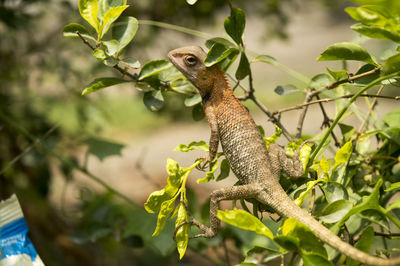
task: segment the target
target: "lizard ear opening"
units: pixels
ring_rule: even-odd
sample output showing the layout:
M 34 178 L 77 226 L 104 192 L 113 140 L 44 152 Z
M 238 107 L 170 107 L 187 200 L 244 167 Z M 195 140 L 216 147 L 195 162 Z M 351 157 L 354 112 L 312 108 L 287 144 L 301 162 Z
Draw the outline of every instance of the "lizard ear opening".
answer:
M 194 56 L 192 55 L 188 55 L 184 57 L 184 61 L 187 66 L 194 66 L 197 62 L 197 58 Z

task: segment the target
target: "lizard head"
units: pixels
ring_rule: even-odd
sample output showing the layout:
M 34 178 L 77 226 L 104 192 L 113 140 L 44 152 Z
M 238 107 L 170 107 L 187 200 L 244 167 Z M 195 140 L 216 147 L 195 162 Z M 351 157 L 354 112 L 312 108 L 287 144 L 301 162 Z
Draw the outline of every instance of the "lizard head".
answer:
M 207 68 L 204 64 L 204 59 L 206 58 L 206 54 L 201 47 L 197 46 L 189 46 L 176 49 L 169 52 L 168 57 L 175 67 L 186 76 L 193 85 L 198 88 L 199 91 L 202 96 L 208 93 L 212 88 L 214 84 L 215 79 L 215 75 L 214 66 Z

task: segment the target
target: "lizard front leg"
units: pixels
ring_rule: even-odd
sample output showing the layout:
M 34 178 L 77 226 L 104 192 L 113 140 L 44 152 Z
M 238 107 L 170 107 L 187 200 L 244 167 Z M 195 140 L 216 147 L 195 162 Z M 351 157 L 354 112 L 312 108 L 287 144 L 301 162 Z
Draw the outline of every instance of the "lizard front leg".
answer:
M 223 200 L 238 200 L 243 199 L 254 198 L 263 190 L 261 186 L 257 184 L 249 184 L 243 185 L 219 189 L 212 192 L 210 198 L 210 227 L 206 226 L 195 219 L 189 222 L 185 222 L 177 226 L 177 228 L 185 224 L 192 224 L 198 227 L 203 233 L 196 235 L 190 238 L 196 238 L 201 237 L 210 238 L 214 237 L 217 233 L 220 225 L 220 221 L 217 217 L 217 213 L 218 207 L 219 202 Z
M 205 160 L 204 164 L 203 164 L 198 167 L 201 171 L 202 170 L 209 164 L 211 168 L 211 163 L 214 159 L 217 153 L 219 142 L 218 131 L 218 127 L 217 120 L 215 116 L 214 108 L 208 102 L 204 102 L 204 109 L 211 131 L 209 143 L 209 152 L 206 158 L 201 158 Z

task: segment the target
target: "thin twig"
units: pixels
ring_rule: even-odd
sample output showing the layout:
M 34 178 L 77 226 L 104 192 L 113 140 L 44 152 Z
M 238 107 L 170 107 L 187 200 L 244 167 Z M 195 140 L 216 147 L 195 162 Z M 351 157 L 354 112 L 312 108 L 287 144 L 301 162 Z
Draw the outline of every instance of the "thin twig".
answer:
M 325 103 L 338 100 L 339 99 L 350 98 L 354 96 L 354 94 L 348 94 L 350 95 L 345 95 L 340 97 L 334 98 L 325 98 L 317 100 L 311 101 L 307 103 L 300 104 L 285 108 L 280 109 L 276 111 L 272 112 L 272 116 L 277 114 L 282 113 L 289 111 L 300 109 L 305 106 L 314 104 L 319 103 Z M 358 97 L 372 97 L 388 99 L 396 100 L 400 100 L 400 96 L 389 96 L 370 94 L 363 94 Z
M 322 103 L 318 103 L 318 105 L 319 105 L 324 118 L 323 122 L 321 126 L 321 131 L 324 127 L 328 128 L 330 127 L 330 125 L 331 120 L 328 116 Z M 333 130 L 331 133 L 331 135 L 334 141 L 336 147 L 340 147 L 340 143 L 339 143 L 337 138 Z M 319 95 L 316 95 L 317 100 L 321 100 L 320 99 Z
M 360 74 L 358 75 L 349 76 L 348 78 L 334 82 L 326 86 L 321 90 L 314 91 L 314 95 L 318 95 L 320 93 L 324 90 L 329 90 L 334 88 L 342 84 L 346 83 L 350 83 L 358 79 L 371 75 L 378 73 L 382 70 L 380 69 L 382 68 L 378 67 L 374 69 Z
M 52 133 L 55 129 L 59 127 L 59 125 L 57 124 L 52 127 L 40 138 L 36 138 L 34 142 L 27 147 L 26 146 L 25 150 L 15 157 L 0 171 L 0 175 L 4 173 L 5 171 L 19 160 L 26 154 L 35 146 L 40 142 L 42 141 Z
M 238 85 L 245 93 L 246 94 L 242 97 L 238 97 L 239 101 L 244 101 L 249 99 L 254 102 L 261 111 L 266 115 L 267 115 L 270 121 L 275 124 L 281 129 L 283 134 L 288 141 L 293 141 L 293 139 L 288 132 L 285 127 L 281 124 L 279 119 L 275 117 L 275 114 L 271 113 L 265 105 L 264 105 L 255 97 L 254 92 L 255 90 L 253 86 L 253 89 L 246 90 L 239 82 Z M 237 82 L 235 78 L 233 77 L 228 73 L 225 74 L 229 77 L 229 78 L 235 82 Z M 252 81 L 251 84 L 252 86 Z
M 119 71 L 122 75 L 126 75 L 132 79 L 132 80 L 137 81 L 138 77 L 137 74 L 132 74 L 127 71 L 125 71 L 127 70 L 122 68 L 117 64 L 112 67 Z M 89 43 L 91 42 L 89 42 L 83 37 L 79 31 L 76 31 L 76 33 L 80 38 L 90 49 L 95 50 L 96 48 Z
M 366 126 L 370 116 L 371 116 L 373 110 L 377 104 L 377 97 L 375 97 L 372 102 L 368 112 L 367 116 L 359 128 L 357 132 L 357 136 L 356 136 L 355 140 L 359 140 L 358 139 L 362 133 L 362 132 Z M 379 96 L 382 91 L 384 86 L 382 84 L 377 91 L 377 96 Z
M 305 105 L 301 114 L 300 115 L 297 125 L 296 130 L 296 139 L 298 139 L 301 137 L 302 131 L 303 126 L 306 114 L 308 109 L 308 105 Z M 311 101 L 311 100 L 313 96 L 313 91 L 311 90 L 309 90 L 306 94 L 304 102 L 305 104 Z

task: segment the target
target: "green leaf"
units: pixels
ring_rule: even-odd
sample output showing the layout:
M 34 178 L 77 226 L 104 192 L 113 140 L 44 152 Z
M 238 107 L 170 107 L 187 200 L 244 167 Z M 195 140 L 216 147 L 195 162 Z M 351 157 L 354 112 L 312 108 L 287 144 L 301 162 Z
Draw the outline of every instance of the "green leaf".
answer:
M 229 176 L 230 168 L 229 164 L 227 160 L 228 159 L 223 159 L 225 160 L 222 160 L 220 168 L 220 174 L 217 176 L 216 181 L 219 181 L 224 179 Z
M 161 208 L 161 204 L 166 201 L 171 199 L 178 189 L 171 186 L 166 186 L 165 188 L 157 191 L 152 192 L 149 196 L 145 204 L 144 205 L 145 210 L 150 213 L 155 213 L 159 212 Z
M 222 221 L 245 230 L 249 230 L 265 236 L 269 238 L 269 239 L 273 239 L 274 237 L 271 231 L 258 219 L 249 213 L 243 210 L 237 209 L 232 210 L 226 210 L 224 211 L 218 210 L 217 217 Z
M 154 60 L 148 62 L 144 65 L 143 66 L 139 74 L 138 80 L 143 80 L 152 76 L 156 75 L 165 70 L 171 67 L 172 65 L 169 61 L 165 60 Z
M 79 0 L 79 10 L 82 17 L 95 29 L 98 34 L 99 32 L 99 23 L 97 18 L 98 12 L 98 4 L 97 0 Z
M 395 109 L 397 110 L 394 110 L 385 115 L 386 116 L 382 119 L 389 127 L 396 128 L 400 128 L 400 118 L 399 120 L 400 114 L 400 109 Z
M 177 247 L 179 253 L 179 257 L 181 260 L 186 251 L 188 243 L 189 235 L 188 233 L 190 225 L 188 224 L 182 226 L 176 231 L 176 235 Z M 176 227 L 183 222 L 188 221 L 188 214 L 182 202 L 179 206 L 177 218 L 175 223 L 175 227 Z
M 85 38 L 93 41 L 97 41 L 96 40 L 93 36 L 92 37 L 86 28 L 82 25 L 77 23 L 71 23 L 63 27 L 63 36 L 68 37 L 78 37 L 80 36 L 76 33 L 78 32 Z
M 121 151 L 125 146 L 125 145 L 115 142 L 100 138 L 96 137 L 90 137 L 83 141 L 89 147 L 88 152 L 93 155 L 95 156 L 101 161 L 105 158 L 111 156 L 117 155 L 121 155 Z
M 348 74 L 346 70 L 336 71 L 330 70 L 328 67 L 326 68 L 329 73 L 335 80 L 335 81 L 339 81 L 340 80 L 348 77 Z
M 352 25 L 350 28 L 359 33 L 368 37 L 377 39 L 390 40 L 399 43 L 400 41 L 400 34 L 397 33 L 379 26 L 370 26 L 359 23 L 358 24 Z
M 99 60 L 103 60 L 107 57 L 104 51 L 105 50 L 98 49 L 94 49 L 96 50 L 93 50 L 92 54 L 95 58 Z
M 224 24 L 225 30 L 228 34 L 237 44 L 241 44 L 241 39 L 244 31 L 245 25 L 245 15 L 244 11 L 239 8 L 232 8 L 231 11 L 231 15 L 224 20 Z
M 322 53 L 320 57 L 317 58 L 317 61 L 321 61 L 342 60 L 351 60 L 360 61 L 372 64 L 377 65 L 376 61 L 373 58 L 364 48 L 357 44 L 348 42 L 344 42 L 340 43 L 337 43 L 330 46 Z
M 334 81 L 331 77 L 331 76 L 325 73 L 321 73 L 314 76 L 311 80 L 309 87 L 314 88 L 316 89 L 325 87 L 325 86 L 329 85 Z
M 195 121 L 199 121 L 205 118 L 205 113 L 203 108 L 201 104 L 199 104 L 195 105 L 192 109 L 192 117 L 194 120 Z
M 208 53 L 204 62 L 204 64 L 208 67 L 209 67 L 220 62 L 229 56 L 233 55 L 237 55 L 240 51 L 236 48 L 228 48 L 225 46 L 219 43 L 215 43 L 211 48 Z
M 350 141 L 355 134 L 356 133 L 356 129 L 352 126 L 341 123 L 338 123 L 340 130 L 344 140 L 347 142 L 348 141 Z
M 345 163 L 349 160 L 352 153 L 352 145 L 351 141 L 348 141 L 338 150 L 335 156 L 335 164 L 333 168 L 335 168 L 339 165 Z
M 103 41 L 102 43 L 105 47 L 108 55 L 111 56 L 116 56 L 118 51 L 119 46 L 119 42 L 116 40 L 111 40 L 109 41 Z
M 188 107 L 192 107 L 200 103 L 201 103 L 202 100 L 200 95 L 199 94 L 195 94 L 191 96 L 185 98 L 184 103 L 185 106 Z
M 385 62 L 383 67 L 383 71 L 386 75 L 400 71 L 400 53 L 398 53 L 388 58 Z
M 120 6 L 126 5 L 127 0 L 98 0 L 99 4 L 98 20 L 100 21 L 102 20 L 104 15 L 110 8 Z
M 277 63 L 276 59 L 268 55 L 260 55 L 258 56 L 251 61 L 254 62 L 261 62 L 273 65 L 276 65 Z
M 100 39 L 107 33 L 111 25 L 122 13 L 125 9 L 129 7 L 129 5 L 124 5 L 122 6 L 116 6 L 109 9 L 107 11 L 104 15 L 102 21 L 102 23 L 100 29 L 101 34 L 100 35 Z
M 323 191 L 325 196 L 328 203 L 332 203 L 339 200 L 347 200 L 350 198 L 346 189 L 342 184 L 335 182 L 327 182 L 322 188 Z
M 284 222 L 281 228 L 282 230 L 282 236 L 288 236 L 292 237 L 297 240 L 299 244 L 298 248 L 302 254 L 316 254 L 321 256 L 327 259 L 327 253 L 323 245 L 322 241 L 318 239 L 310 229 L 305 225 L 299 222 L 294 218 L 287 218 Z
M 235 76 L 238 80 L 242 80 L 243 79 L 250 74 L 250 67 L 249 62 L 245 53 L 244 54 L 242 51 L 240 60 L 239 65 L 235 74 Z
M 360 212 L 371 209 L 379 211 L 382 211 L 381 207 L 379 204 L 379 190 L 383 183 L 382 179 L 379 179 L 374 188 L 374 189 L 371 194 L 367 196 L 363 196 L 362 199 L 361 203 L 353 207 L 352 208 L 345 216 L 343 216 L 341 220 L 333 226 L 330 230 L 335 233 L 337 234 L 338 233 L 340 228 L 349 217 Z
M 86 95 L 86 94 L 94 92 L 105 88 L 111 86 L 123 83 L 130 82 L 130 81 L 117 78 L 99 78 L 97 79 L 96 79 L 87 86 L 85 88 L 82 93 L 82 95 Z
M 304 191 L 300 193 L 300 195 L 293 201 L 299 206 L 301 206 L 303 203 L 306 197 L 308 197 L 312 190 L 316 184 L 323 181 L 322 179 L 318 179 L 316 180 L 315 180 L 307 182 L 307 189 Z
M 143 101 L 145 105 L 149 110 L 154 112 L 160 110 L 164 105 L 164 98 L 161 91 L 159 90 L 152 90 L 154 91 L 145 92 L 143 96 Z
M 386 209 L 388 211 L 390 211 L 397 208 L 400 208 L 400 198 L 397 198 L 396 200 L 389 205 Z
M 163 202 L 161 205 L 160 211 L 158 216 L 156 228 L 152 236 L 157 236 L 163 229 L 165 225 L 167 218 L 170 216 L 174 209 L 175 205 L 175 197 L 171 199 Z
M 397 183 L 392 183 L 389 188 L 384 191 L 386 192 L 394 190 L 400 190 L 400 182 L 395 182 Z
M 306 254 L 302 253 L 301 255 L 304 265 L 305 266 L 333 266 L 333 263 L 327 259 L 327 258 L 317 254 Z
M 125 64 L 131 68 L 136 69 L 140 68 L 141 64 L 140 63 L 137 59 L 131 58 L 126 58 L 120 61 L 121 62 L 124 64 Z
M 368 254 L 370 250 L 374 240 L 374 229 L 370 226 L 371 227 L 367 227 L 363 232 L 360 238 L 355 247 L 360 250 Z M 346 262 L 346 266 L 356 266 L 360 265 L 360 263 L 350 258 L 347 258 Z
M 107 57 L 103 62 L 106 66 L 111 67 L 113 67 L 118 64 L 118 60 L 113 57 Z
M 125 47 L 129 44 L 136 34 L 136 33 L 138 29 L 138 22 L 136 18 L 129 16 L 128 17 L 124 17 L 120 18 L 113 24 L 112 31 L 112 38 L 118 40 L 119 44 L 118 51 L 118 55 L 120 55 Z
M 169 185 L 170 185 L 178 189 L 181 183 L 182 177 L 185 173 L 185 171 L 184 170 L 180 168 L 179 164 L 174 160 L 170 158 L 167 159 L 166 170 L 168 174 L 168 178 L 167 180 Z
M 329 204 L 323 209 L 321 214 L 322 214 L 319 218 L 320 221 L 327 223 L 335 223 L 342 219 L 350 210 L 353 206 L 353 205 L 350 201 L 343 199 L 332 202 L 332 203 Z
M 224 38 L 219 37 L 215 37 L 215 38 L 208 39 L 205 44 L 208 49 L 209 47 L 209 49 L 216 43 L 222 44 L 224 46 L 228 48 L 232 48 L 236 47 L 236 45 L 230 41 Z
M 291 84 L 288 84 L 284 85 L 278 85 L 274 90 L 275 93 L 279 95 L 288 95 L 292 94 L 296 92 L 299 92 L 299 90 L 295 85 Z
M 193 141 L 187 145 L 183 144 L 180 144 L 176 147 L 175 147 L 173 151 L 190 152 L 188 151 L 196 150 L 200 150 L 208 152 L 209 151 L 209 147 L 207 143 L 204 141 Z
M 390 231 L 389 223 L 384 214 L 376 210 L 365 210 L 358 214 L 359 217 L 366 220 L 376 224 L 389 231 Z

